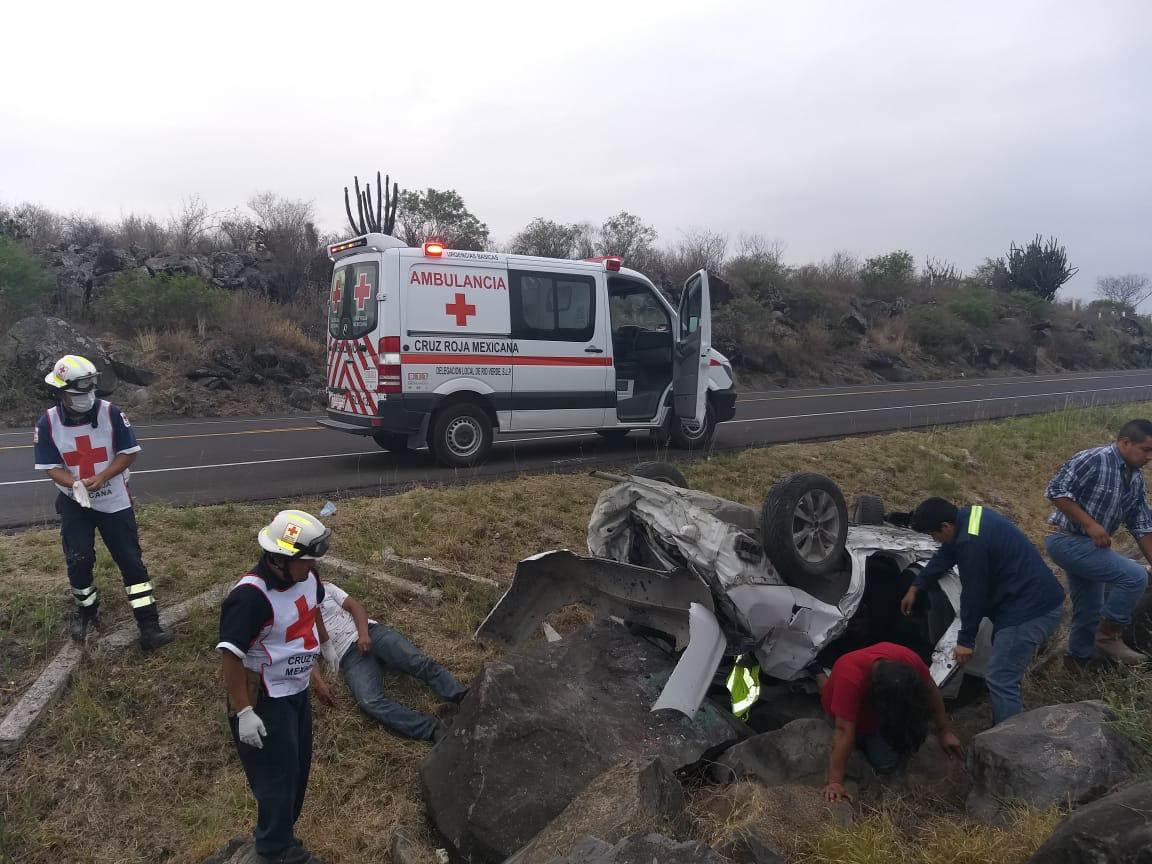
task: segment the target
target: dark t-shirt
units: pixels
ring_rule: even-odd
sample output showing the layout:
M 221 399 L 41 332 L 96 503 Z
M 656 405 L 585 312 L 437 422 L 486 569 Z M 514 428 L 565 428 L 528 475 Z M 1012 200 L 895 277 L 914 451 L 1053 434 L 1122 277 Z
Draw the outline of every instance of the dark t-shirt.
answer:
M 935 686 L 929 669 L 916 653 L 903 646 L 888 642 L 884 642 L 845 654 L 834 663 L 821 695 L 822 708 L 832 718 L 856 723 L 857 734 L 864 734 L 878 730 L 878 723 L 869 698 L 872 685 L 872 666 L 878 660 L 889 660 L 905 664 L 916 670 L 927 684 Z

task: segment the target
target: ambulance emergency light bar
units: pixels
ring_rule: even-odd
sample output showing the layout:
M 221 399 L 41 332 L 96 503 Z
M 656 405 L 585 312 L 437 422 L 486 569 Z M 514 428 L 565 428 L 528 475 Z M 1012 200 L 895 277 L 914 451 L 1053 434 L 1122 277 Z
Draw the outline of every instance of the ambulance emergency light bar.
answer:
M 583 260 L 593 263 L 602 263 L 607 271 L 618 272 L 621 270 L 623 263 L 623 258 L 619 256 L 593 256 Z
M 363 236 L 351 240 L 329 246 L 328 249 L 329 256 L 334 256 L 339 253 L 351 249 L 359 247 L 367 246 L 367 236 Z

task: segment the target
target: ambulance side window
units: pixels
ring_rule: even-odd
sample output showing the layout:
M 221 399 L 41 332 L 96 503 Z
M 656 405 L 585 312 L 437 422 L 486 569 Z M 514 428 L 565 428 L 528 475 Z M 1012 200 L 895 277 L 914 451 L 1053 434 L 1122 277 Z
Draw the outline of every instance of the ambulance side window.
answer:
M 562 274 L 553 274 L 510 271 L 510 298 L 513 338 L 567 341 L 588 341 L 593 338 L 595 329 L 595 282 L 593 277 Z
M 379 268 L 377 263 L 368 261 L 338 267 L 334 270 L 329 299 L 329 333 L 336 339 L 358 339 L 372 332 L 376 328 L 378 304 L 376 298 L 378 287 Z

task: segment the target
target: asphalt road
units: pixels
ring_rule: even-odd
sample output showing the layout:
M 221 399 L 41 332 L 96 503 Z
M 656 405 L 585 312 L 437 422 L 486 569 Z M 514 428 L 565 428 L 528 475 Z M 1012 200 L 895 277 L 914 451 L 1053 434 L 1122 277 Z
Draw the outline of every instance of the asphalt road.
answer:
M 509 434 L 500 436 L 486 463 L 474 469 L 454 471 L 437 467 L 426 450 L 400 456 L 380 451 L 371 440 L 323 429 L 309 416 L 172 421 L 135 425 L 143 450 L 132 473 L 132 493 L 139 502 L 163 501 L 186 504 L 323 495 L 334 496 L 351 491 L 383 491 L 418 483 L 466 482 L 474 478 L 534 471 L 592 468 L 595 463 L 625 464 L 659 456 L 646 433 L 635 433 L 620 442 L 609 442 L 592 433 Z M 750 392 L 739 395 L 736 419 L 720 425 L 715 441 L 716 449 L 732 449 L 775 442 L 835 437 L 982 420 L 1094 405 L 1152 400 L 1152 370 L 1129 371 Z M 0 527 L 17 527 L 54 520 L 55 487 L 32 468 L 31 430 L 0 432 Z

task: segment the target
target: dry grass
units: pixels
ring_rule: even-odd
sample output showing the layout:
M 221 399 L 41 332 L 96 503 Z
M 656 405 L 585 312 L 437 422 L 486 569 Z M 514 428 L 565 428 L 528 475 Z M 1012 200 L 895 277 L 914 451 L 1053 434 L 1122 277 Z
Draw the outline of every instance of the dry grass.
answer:
M 155 657 L 143 658 L 135 650 L 89 661 L 70 690 L 19 754 L 0 763 L 0 862 L 196 862 L 252 823 L 253 806 L 227 739 L 214 653 L 215 612 L 206 609 L 180 628 L 180 641 Z M 776 479 L 793 471 L 817 471 L 833 477 L 848 494 L 879 493 L 893 509 L 908 509 L 929 493 L 988 503 L 1015 518 L 1035 541 L 1043 534 L 1045 483 L 1064 458 L 1077 449 L 1109 439 L 1122 420 L 1152 411 L 1147 405 L 1097 409 L 928 432 L 773 447 L 685 463 L 688 480 L 695 486 L 756 506 Z M 343 501 L 329 521 L 336 533 L 335 555 L 370 564 L 384 547 L 506 581 L 520 557 L 550 547 L 584 548 L 587 514 L 604 484 L 588 476 L 544 476 Z M 315 767 L 300 834 L 332 863 L 385 860 L 389 829 L 400 822 L 423 826 L 417 769 L 427 745 L 395 739 L 359 717 L 345 692 L 338 710 L 317 709 Z M 823 825 L 795 855 L 798 862 L 915 862 L 1018 861 L 1051 824 L 1051 814 L 1029 814 L 1011 831 L 997 832 L 968 826 L 948 814 L 908 820 L 896 801 L 884 798 L 877 813 L 850 830 Z M 254 533 L 278 507 L 277 503 L 189 508 L 149 507 L 141 509 L 142 540 L 162 604 L 234 579 L 255 560 Z M 54 649 L 69 602 L 55 529 L 0 537 L 0 563 L 6 575 L 0 606 L 0 631 L 7 660 L 3 681 L 24 681 Z M 450 580 L 438 607 L 367 579 L 338 579 L 383 621 L 396 626 L 466 681 L 491 654 L 469 637 L 499 591 Z M 1087 687 L 1115 702 L 1130 700 L 1124 721 L 1143 730 L 1152 705 L 1140 680 Z M 130 618 L 113 566 L 101 552 L 97 577 L 110 623 Z M 763 801 L 722 817 L 727 830 L 768 820 Z M 431 710 L 432 696 L 409 681 L 393 685 L 398 699 Z M 823 811 L 793 802 L 772 812 L 806 817 Z M 290 503 L 316 510 L 318 499 Z
M 274 303 L 251 293 L 235 292 L 223 298 L 213 323 L 241 353 L 248 353 L 260 346 L 270 344 L 296 352 L 306 357 L 319 358 L 324 348 L 323 342 L 306 335 L 299 325 L 295 307 Z
M 891 354 L 904 357 L 913 354 L 917 349 L 915 342 L 909 337 L 905 320 L 898 318 L 888 318 L 870 329 L 868 339 L 877 350 Z

